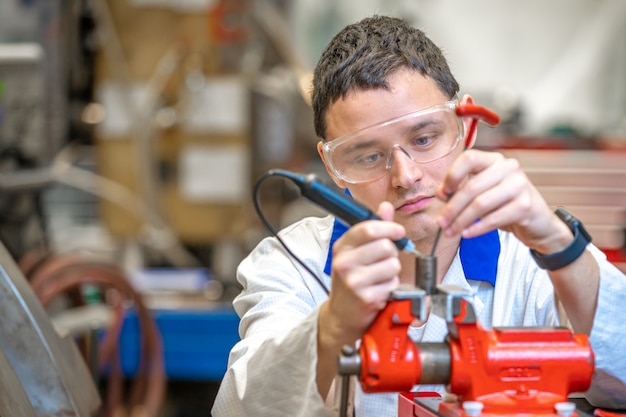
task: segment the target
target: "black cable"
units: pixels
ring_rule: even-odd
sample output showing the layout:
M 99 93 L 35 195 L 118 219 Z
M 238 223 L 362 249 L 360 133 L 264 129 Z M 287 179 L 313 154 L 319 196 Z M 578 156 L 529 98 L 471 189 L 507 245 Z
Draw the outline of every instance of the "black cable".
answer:
M 362 221 L 371 220 L 380 220 L 380 218 L 368 208 L 355 200 L 335 191 L 316 178 L 313 174 L 301 174 L 284 170 L 275 169 L 267 172 L 256 182 L 253 192 L 255 208 L 261 220 L 267 229 L 273 234 L 288 253 L 314 277 L 327 293 L 329 292 L 320 279 L 307 265 L 291 251 L 265 217 L 260 207 L 259 194 L 260 184 L 273 175 L 289 179 L 299 188 L 300 194 L 327 211 L 333 214 L 338 219 L 349 225 L 353 225 Z M 424 288 L 428 294 L 435 293 L 437 284 L 436 273 L 436 262 L 435 251 L 442 232 L 441 227 L 437 232 L 430 257 L 417 251 L 413 242 L 405 237 L 394 242 L 398 248 L 415 254 L 417 260 L 416 265 L 416 286 Z
M 260 187 L 262 183 L 270 177 L 277 176 L 294 180 L 294 176 L 289 171 L 277 170 L 270 170 L 261 176 L 257 181 L 253 189 L 253 203 L 258 216 L 266 228 L 278 241 L 292 258 L 297 262 L 315 279 L 326 293 L 329 294 L 329 290 L 324 284 L 319 276 L 302 261 L 288 246 L 278 234 L 276 230 L 270 223 L 265 216 L 261 208 L 260 201 Z

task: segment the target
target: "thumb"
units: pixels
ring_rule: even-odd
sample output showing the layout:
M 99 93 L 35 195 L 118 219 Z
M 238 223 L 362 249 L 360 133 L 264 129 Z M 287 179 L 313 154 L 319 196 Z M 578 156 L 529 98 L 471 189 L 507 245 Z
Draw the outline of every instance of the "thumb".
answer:
M 383 202 L 379 205 L 377 213 L 379 217 L 383 220 L 388 221 L 393 221 L 394 213 L 394 209 L 392 204 L 388 202 Z

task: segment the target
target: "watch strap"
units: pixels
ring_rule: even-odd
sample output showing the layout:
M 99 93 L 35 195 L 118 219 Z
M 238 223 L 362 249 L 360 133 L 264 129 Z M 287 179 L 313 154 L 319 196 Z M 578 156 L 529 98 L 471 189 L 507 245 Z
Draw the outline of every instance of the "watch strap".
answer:
M 552 254 L 544 255 L 532 249 L 530 251 L 531 255 L 540 268 L 552 271 L 562 268 L 570 264 L 580 257 L 585 250 L 587 245 L 591 241 L 591 237 L 584 228 L 581 222 L 563 208 L 559 208 L 556 212 L 557 216 L 567 224 L 574 234 L 574 239 L 566 248 L 561 251 Z

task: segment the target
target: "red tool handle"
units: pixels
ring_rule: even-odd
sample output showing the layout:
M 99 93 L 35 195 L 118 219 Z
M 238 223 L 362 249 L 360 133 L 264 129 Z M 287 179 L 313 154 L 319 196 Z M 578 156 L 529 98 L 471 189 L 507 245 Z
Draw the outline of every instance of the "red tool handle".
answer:
M 473 104 L 463 104 L 456 107 L 456 114 L 460 117 L 469 117 L 473 119 L 467 134 L 465 144 L 466 148 L 468 147 L 470 142 L 476 131 L 478 122 L 481 121 L 492 127 L 496 126 L 500 121 L 500 117 L 493 111 L 482 106 Z

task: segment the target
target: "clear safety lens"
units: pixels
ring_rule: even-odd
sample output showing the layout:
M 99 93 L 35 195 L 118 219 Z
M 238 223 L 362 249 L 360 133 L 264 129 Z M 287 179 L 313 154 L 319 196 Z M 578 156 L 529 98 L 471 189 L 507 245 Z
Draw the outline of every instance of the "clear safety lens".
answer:
M 406 156 L 416 163 L 427 163 L 448 155 L 458 144 L 463 136 L 463 124 L 455 112 L 457 101 L 449 102 L 406 114 L 324 143 L 322 148 L 327 161 L 336 178 L 352 183 L 371 181 L 381 178 L 391 168 L 394 157 Z

